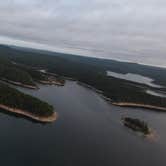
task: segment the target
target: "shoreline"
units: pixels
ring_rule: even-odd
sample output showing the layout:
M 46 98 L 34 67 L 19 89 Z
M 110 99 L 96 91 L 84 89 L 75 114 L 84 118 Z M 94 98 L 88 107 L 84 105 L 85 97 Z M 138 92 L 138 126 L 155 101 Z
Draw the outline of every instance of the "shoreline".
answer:
M 112 104 L 116 106 L 127 107 L 133 107 L 138 108 L 136 107 L 140 108 L 144 108 L 156 110 L 162 111 L 166 111 L 166 108 L 164 107 L 162 107 L 150 105 L 146 104 L 148 105 L 144 104 L 140 104 L 127 102 L 111 102 Z
M 29 85 L 21 83 L 22 82 L 17 82 L 6 79 L 2 78 L 1 80 L 10 84 L 11 84 L 22 87 L 30 89 L 35 89 L 33 90 L 38 89 L 39 89 L 38 86 Z
M 10 107 L 2 104 L 0 104 L 0 108 L 6 111 L 18 114 L 18 115 L 22 115 L 26 117 L 28 117 L 39 122 L 47 123 L 54 122 L 56 120 L 57 120 L 58 115 L 57 114 L 55 111 L 51 116 L 47 117 L 38 116 L 28 112 L 24 110 L 19 109 Z
M 122 125 L 130 129 L 134 132 L 139 136 L 142 136 L 150 141 L 154 142 L 155 141 L 158 139 L 158 135 L 157 135 L 156 131 L 149 127 L 148 130 L 149 128 L 149 133 L 146 134 L 142 132 L 138 131 L 135 130 L 130 127 L 125 125 L 125 123 L 124 119 L 121 119 L 121 121 Z
M 56 79 L 58 75 L 54 73 L 47 72 L 47 69 L 44 69 L 40 70 L 36 70 L 47 76 L 47 80 L 38 80 L 37 82 L 44 85 L 51 85 L 64 86 L 64 83 L 61 82 Z
M 101 96 L 104 100 L 112 104 L 113 105 L 123 107 L 130 107 L 141 108 L 150 109 L 148 110 L 152 109 L 158 111 L 156 110 L 161 111 L 166 111 L 166 108 L 164 107 L 155 106 L 151 105 L 138 103 L 126 102 L 115 102 L 110 98 L 104 95 L 103 91 L 97 89 L 92 86 L 79 81 L 77 81 L 77 85 L 78 84 L 95 92 Z
M 42 80 L 37 82 L 41 83 L 39 84 L 48 85 L 52 85 L 63 86 L 65 85 L 59 82 L 54 80 L 55 81 L 51 80 L 53 81 L 48 81 Z
M 146 104 L 127 102 L 115 102 L 110 98 L 104 95 L 103 91 L 101 90 L 99 90 L 92 86 L 80 81 L 72 79 L 68 79 L 68 77 L 62 77 L 65 79 L 71 81 L 76 81 L 77 84 L 89 89 L 95 92 L 101 96 L 104 100 L 112 104 L 112 105 L 124 107 L 132 107 L 139 108 L 152 109 L 158 111 L 156 110 L 161 111 L 166 111 L 166 108 L 164 107 L 155 106 Z M 16 82 L 8 80 L 3 78 L 2 80 L 1 78 L 1 80 L 14 85 L 22 87 L 31 89 L 36 90 L 34 89 L 39 89 L 39 87 L 38 86 L 34 86 L 23 84 L 19 82 Z M 49 81 L 45 81 L 41 80 L 43 81 L 38 82 L 44 85 L 53 85 L 64 86 L 64 85 Z M 25 112 L 24 110 L 23 112 Z

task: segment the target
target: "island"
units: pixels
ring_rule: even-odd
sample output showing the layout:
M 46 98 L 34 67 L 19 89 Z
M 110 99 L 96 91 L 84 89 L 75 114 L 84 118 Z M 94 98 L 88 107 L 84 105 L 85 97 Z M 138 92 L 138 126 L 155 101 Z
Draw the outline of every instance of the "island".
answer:
M 133 130 L 134 131 L 142 133 L 145 137 L 146 136 L 152 133 L 151 132 L 151 131 L 146 122 L 143 121 L 139 119 L 135 118 L 128 117 L 124 117 L 123 116 L 122 121 L 124 125 L 125 126 Z
M 5 84 L 1 83 L 0 84 L 0 108 L 4 110 L 24 116 L 30 118 L 39 122 L 47 123 L 48 122 L 52 122 L 56 120 L 57 118 L 57 114 L 54 110 L 53 106 L 52 106 L 47 103 L 29 95 L 23 93 L 13 88 L 12 88 Z

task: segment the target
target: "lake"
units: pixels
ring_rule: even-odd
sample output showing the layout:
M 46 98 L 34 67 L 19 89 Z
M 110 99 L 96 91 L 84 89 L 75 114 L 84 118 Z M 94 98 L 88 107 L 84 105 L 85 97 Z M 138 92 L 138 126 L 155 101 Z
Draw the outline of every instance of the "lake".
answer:
M 0 161 L 2 166 L 66 166 L 130 166 L 165 166 L 166 160 L 165 153 L 166 155 L 166 113 L 144 110 L 146 109 L 116 107 L 107 102 L 96 93 L 86 88 L 79 85 L 75 82 L 71 81 L 66 81 L 65 87 L 49 86 L 40 85 L 40 90 L 31 90 L 20 88 L 19 89 L 24 92 L 40 98 L 46 101 L 54 106 L 59 115 L 58 121 L 50 124 L 45 124 L 35 123 L 29 120 L 2 113 L 0 113 L 0 129 L 1 133 L 0 142 Z M 146 121 L 153 129 L 155 129 L 159 136 L 155 141 L 149 140 L 139 136 L 135 133 L 122 125 L 120 120 L 122 116 L 129 116 L 139 118 Z
M 162 88 L 162 86 L 155 84 L 153 79 L 148 77 L 143 76 L 138 74 L 131 73 L 121 74 L 123 73 L 118 73 L 110 71 L 107 71 L 107 76 L 112 76 L 112 77 L 121 79 L 130 81 L 143 84 L 153 87 L 158 88 Z

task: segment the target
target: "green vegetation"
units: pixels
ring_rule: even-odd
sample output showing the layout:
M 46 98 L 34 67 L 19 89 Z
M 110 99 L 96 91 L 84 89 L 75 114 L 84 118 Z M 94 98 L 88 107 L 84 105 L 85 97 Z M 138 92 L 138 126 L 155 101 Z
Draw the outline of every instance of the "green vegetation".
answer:
M 45 102 L 42 101 L 36 98 L 25 94 L 20 92 L 17 90 L 6 85 L 2 83 L 0 83 L 0 104 L 2 104 L 12 108 L 20 109 L 28 112 L 34 115 L 44 117 L 50 116 L 52 115 L 54 111 L 53 112 L 53 107 Z
M 17 82 L 28 85 L 35 86 L 35 84 L 30 74 L 23 70 L 21 70 L 14 65 L 8 60 L 5 59 L 5 61 L 2 57 L 2 60 L 0 56 L 0 77 L 1 79 L 5 79 L 10 81 Z
M 131 73 L 138 74 L 149 77 L 155 80 L 155 82 L 161 85 L 166 86 L 166 79 L 165 75 L 166 73 L 166 69 L 163 68 L 153 67 L 131 63 L 121 62 L 110 60 L 99 59 L 86 57 L 48 52 L 36 51 L 25 49 L 18 49 L 5 46 L 0 46 L 0 57 L 4 57 L 10 61 L 16 62 L 15 67 L 20 70 L 25 72 L 29 74 L 33 80 L 48 79 L 35 69 L 46 69 L 48 72 L 56 74 L 60 76 L 69 77 L 89 85 L 103 92 L 103 95 L 109 98 L 114 102 L 126 102 L 139 104 L 143 104 L 155 106 L 162 107 L 166 108 L 166 98 L 155 96 L 150 95 L 145 92 L 146 89 L 150 88 L 155 90 L 156 89 L 143 84 L 135 83 L 129 81 L 107 76 L 105 71 L 112 71 L 122 73 Z M 166 91 L 166 88 L 162 88 L 162 91 Z
M 122 118 L 123 122 L 124 125 L 131 129 L 135 131 L 140 132 L 146 135 L 149 134 L 150 134 L 150 130 L 146 122 L 140 120 L 135 118 L 125 117 L 126 118 Z
M 6 79 L 11 81 L 18 82 L 23 84 L 35 86 L 35 84 L 32 79 L 30 75 L 27 72 L 23 71 L 11 66 L 5 66 L 1 64 L 0 67 L 0 76 L 2 79 Z
M 49 81 L 49 76 L 45 74 L 40 72 L 38 69 L 26 66 L 27 65 L 18 64 L 14 62 L 13 63 L 10 59 L 3 57 L 5 56 L 0 56 L 0 79 L 2 80 L 9 81 L 11 83 L 20 84 L 25 85 L 25 87 L 31 86 L 33 87 L 37 87 L 35 82 L 48 81 Z

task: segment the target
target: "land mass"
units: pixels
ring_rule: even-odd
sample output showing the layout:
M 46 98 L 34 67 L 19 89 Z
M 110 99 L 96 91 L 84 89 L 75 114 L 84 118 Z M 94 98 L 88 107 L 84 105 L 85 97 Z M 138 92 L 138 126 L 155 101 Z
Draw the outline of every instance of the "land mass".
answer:
M 0 108 L 7 111 L 21 115 L 26 116 L 24 117 L 28 117 L 36 121 L 42 122 L 46 123 L 55 121 L 57 118 L 57 113 L 55 112 L 52 113 L 52 115 L 46 116 L 36 115 L 26 110 L 24 110 L 16 108 L 9 107 L 5 105 L 0 104 Z
M 124 125 L 125 126 L 133 130 L 134 131 L 142 133 L 144 136 L 150 135 L 151 133 L 151 131 L 146 122 L 145 122 L 141 120 L 136 118 L 124 117 L 123 116 L 122 121 Z
M 63 86 L 65 83 L 65 79 L 69 79 L 76 80 L 80 84 L 94 90 L 115 105 L 124 106 L 140 107 L 162 111 L 166 111 L 166 98 L 158 96 L 156 96 L 146 93 L 147 90 L 161 90 L 162 92 L 166 92 L 166 69 L 162 68 L 142 65 L 133 63 L 121 62 L 110 60 L 93 58 L 77 56 L 68 54 L 56 53 L 44 51 L 36 51 L 25 49 L 19 49 L 1 45 L 0 48 L 0 61 L 2 62 L 0 65 L 0 78 L 3 79 L 10 80 L 10 83 L 14 82 L 31 87 L 37 87 L 37 83 L 50 84 L 58 85 Z M 125 80 L 107 75 L 107 71 L 111 71 L 125 74 L 126 73 L 131 73 L 138 74 L 143 76 L 148 77 L 153 79 L 155 84 L 159 85 L 159 87 L 152 87 L 143 83 L 132 82 L 131 80 Z M 13 74 L 14 70 L 18 75 Z
M 37 121 L 44 122 L 52 122 L 56 120 L 57 118 L 57 113 L 54 112 L 54 108 L 50 105 L 47 103 L 29 95 L 23 93 L 13 88 L 12 88 L 5 84 L 1 83 L 0 84 L 0 108 L 10 112 L 19 114 L 33 119 Z
M 113 105 L 125 107 L 135 107 L 144 108 L 156 110 L 162 111 L 166 111 L 166 108 L 164 107 L 155 106 L 151 105 L 142 104 L 136 103 L 122 102 L 118 102 L 120 103 L 116 102 L 118 103 L 112 102 Z

